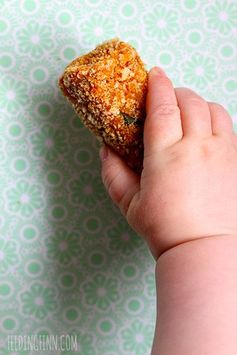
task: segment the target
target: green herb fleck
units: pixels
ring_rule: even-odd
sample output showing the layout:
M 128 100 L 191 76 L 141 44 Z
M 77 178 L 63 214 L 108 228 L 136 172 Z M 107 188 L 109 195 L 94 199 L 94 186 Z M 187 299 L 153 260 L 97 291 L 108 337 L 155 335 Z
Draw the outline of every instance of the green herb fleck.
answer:
M 124 121 L 126 125 L 129 125 L 136 122 L 137 119 L 130 116 L 124 113 L 121 113 L 123 117 Z

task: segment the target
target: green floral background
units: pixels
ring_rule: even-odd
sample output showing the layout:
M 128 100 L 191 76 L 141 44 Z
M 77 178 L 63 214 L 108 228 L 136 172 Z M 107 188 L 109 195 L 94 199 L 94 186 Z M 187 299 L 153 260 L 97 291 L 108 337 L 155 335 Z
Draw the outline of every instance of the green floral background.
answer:
M 79 349 L 78 354 L 113 355 L 118 354 L 145 355 L 150 353 L 155 323 L 156 302 L 154 272 L 155 264 L 144 242 L 131 230 L 107 195 L 101 182 L 97 140 L 83 126 L 59 91 L 56 82 L 66 65 L 75 57 L 87 52 L 106 39 L 117 36 L 135 46 L 149 69 L 156 64 L 162 66 L 177 86 L 187 86 L 194 89 L 208 100 L 220 102 L 230 113 L 237 129 L 237 2 L 233 0 L 171 0 L 166 2 L 159 0 L 0 0 L 0 243 L 0 354 L 14 354 L 7 350 L 7 334 L 77 334 Z

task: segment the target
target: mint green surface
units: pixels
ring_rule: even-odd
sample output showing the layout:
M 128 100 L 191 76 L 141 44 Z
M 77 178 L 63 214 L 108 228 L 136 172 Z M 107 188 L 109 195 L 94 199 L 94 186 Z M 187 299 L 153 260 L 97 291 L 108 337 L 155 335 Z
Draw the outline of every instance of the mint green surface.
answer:
M 57 81 L 67 64 L 74 58 L 87 52 L 103 41 L 117 36 L 135 46 L 149 69 L 160 64 L 177 86 L 186 86 L 192 88 L 208 100 L 220 102 L 230 113 L 237 129 L 237 1 L 172 0 L 168 1 L 138 0 L 50 0 L 0 0 L 0 227 L 0 354 L 13 354 L 7 350 L 7 336 L 11 334 L 78 334 L 78 354 L 109 355 L 149 355 L 155 324 L 156 302 L 154 272 L 155 264 L 144 242 L 131 230 L 107 195 L 101 181 L 98 153 L 99 142 L 83 126 L 59 91 Z M 14 354 L 34 354 L 29 351 Z

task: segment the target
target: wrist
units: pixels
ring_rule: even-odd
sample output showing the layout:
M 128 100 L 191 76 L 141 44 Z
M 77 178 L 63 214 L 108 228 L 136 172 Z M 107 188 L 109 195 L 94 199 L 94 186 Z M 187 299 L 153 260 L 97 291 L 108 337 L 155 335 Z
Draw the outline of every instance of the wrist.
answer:
M 237 353 L 236 331 L 235 330 L 237 319 L 237 237 L 219 236 L 190 241 L 179 245 L 162 254 L 157 261 L 156 273 L 158 300 L 157 324 L 152 354 L 174 354 L 178 355 L 195 354 L 226 354 L 231 355 Z

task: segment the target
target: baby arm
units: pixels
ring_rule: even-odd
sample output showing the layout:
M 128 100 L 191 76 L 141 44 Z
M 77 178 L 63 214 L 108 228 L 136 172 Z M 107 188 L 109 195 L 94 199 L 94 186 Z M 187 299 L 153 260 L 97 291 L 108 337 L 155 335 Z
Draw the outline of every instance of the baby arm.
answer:
M 208 103 L 193 91 L 183 88 L 174 89 L 171 82 L 160 69 L 154 68 L 149 75 L 147 103 L 147 115 L 144 128 L 144 168 L 140 177 L 130 170 L 122 160 L 108 147 L 101 150 L 102 166 L 102 178 L 110 196 L 119 207 L 131 226 L 146 240 L 157 263 L 156 274 L 158 294 L 157 320 L 152 355 L 195 355 L 199 354 L 232 355 L 237 354 L 237 341 L 235 328 L 237 321 L 237 188 L 237 139 L 233 129 L 231 119 L 221 105 Z

